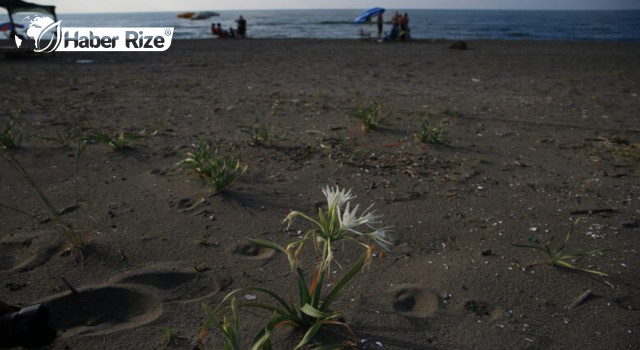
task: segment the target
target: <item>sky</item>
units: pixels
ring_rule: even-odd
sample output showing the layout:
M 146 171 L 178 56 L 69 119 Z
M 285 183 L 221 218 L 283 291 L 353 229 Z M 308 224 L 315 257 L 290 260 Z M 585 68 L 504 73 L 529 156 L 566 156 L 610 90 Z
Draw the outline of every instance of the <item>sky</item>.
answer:
M 55 5 L 57 13 L 90 13 L 113 12 L 151 12 L 174 11 L 227 10 L 275 9 L 363 9 L 378 6 L 394 9 L 504 9 L 527 10 L 588 10 L 611 9 L 617 10 L 632 9 L 640 9 L 640 0 L 294 0 L 190 0 L 55 0 L 26 0 L 45 5 Z

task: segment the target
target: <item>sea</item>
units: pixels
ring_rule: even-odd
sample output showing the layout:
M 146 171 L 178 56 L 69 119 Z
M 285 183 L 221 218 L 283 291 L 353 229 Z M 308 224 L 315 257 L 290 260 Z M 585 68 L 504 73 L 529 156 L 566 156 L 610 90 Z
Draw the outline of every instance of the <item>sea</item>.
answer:
M 384 32 L 391 31 L 390 18 L 396 11 L 409 16 L 412 37 L 416 39 L 433 40 L 475 40 L 479 39 L 502 40 L 567 41 L 599 41 L 640 42 L 640 10 L 610 11 L 533 11 L 511 10 L 425 10 L 386 9 Z M 210 30 L 212 23 L 220 23 L 223 28 L 237 27 L 235 21 L 241 14 L 247 21 L 248 36 L 252 38 L 290 38 L 351 39 L 358 38 L 361 29 L 375 35 L 376 27 L 375 23 L 355 24 L 354 20 L 363 10 L 264 10 L 242 11 L 216 11 L 220 15 L 204 20 L 194 20 L 177 18 L 178 12 L 58 14 L 62 27 L 174 27 L 174 39 L 214 38 Z M 7 19 L 0 16 L 0 21 Z

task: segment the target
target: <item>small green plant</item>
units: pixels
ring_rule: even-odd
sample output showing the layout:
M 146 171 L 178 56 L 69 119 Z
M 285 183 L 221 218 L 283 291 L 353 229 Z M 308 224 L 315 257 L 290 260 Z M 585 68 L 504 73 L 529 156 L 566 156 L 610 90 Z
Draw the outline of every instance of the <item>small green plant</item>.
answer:
M 632 159 L 636 160 L 640 160 L 640 143 L 628 143 L 626 144 L 622 144 L 615 146 L 613 152 L 618 156 Z
M 241 126 L 240 130 L 250 135 L 251 139 L 250 145 L 255 146 L 263 145 L 264 146 L 272 146 L 275 140 L 275 138 L 271 136 L 266 125 L 261 123 L 256 120 L 256 122 L 249 126 Z
M 432 126 L 430 121 L 428 119 L 424 119 L 422 123 L 421 131 L 416 137 L 425 143 L 441 144 L 445 142 L 445 138 L 448 133 L 449 127 L 449 123 L 445 120 L 441 121 L 437 126 Z
M 163 329 L 162 330 L 162 331 L 164 335 L 164 343 L 168 346 L 174 346 L 178 345 L 177 339 L 179 338 L 177 334 L 173 328 L 172 327 L 168 327 Z
M 486 130 L 486 128 L 484 124 L 482 123 L 477 123 L 474 127 L 474 133 L 477 135 L 482 135 Z
M 240 349 L 239 324 L 239 309 L 237 300 L 233 295 L 230 300 L 229 310 L 231 313 L 231 318 L 222 315 L 222 321 L 220 318 L 222 310 L 219 309 L 213 310 L 207 305 L 203 303 L 203 308 L 206 315 L 206 320 L 200 332 L 198 341 L 201 349 L 204 348 L 204 342 L 211 327 L 216 327 L 224 335 L 223 350 L 235 350 Z
M 376 129 L 385 122 L 380 119 L 380 115 L 382 110 L 382 102 L 377 101 L 373 101 L 367 105 L 359 107 L 352 111 L 349 115 L 351 117 L 360 120 L 361 131 L 365 132 Z
M 218 193 L 224 191 L 246 171 L 247 166 L 242 166 L 239 158 L 233 159 L 229 157 L 218 155 L 218 150 L 208 142 L 201 140 L 193 145 L 193 151 L 188 153 L 186 158 L 179 163 L 183 168 L 194 172 Z
M 360 238 L 368 238 L 385 249 L 389 249 L 391 243 L 387 235 L 388 228 L 375 229 L 373 226 L 380 223 L 379 218 L 370 207 L 358 214 L 359 206 L 351 207 L 350 200 L 356 197 L 351 195 L 351 191 L 327 186 L 323 190 L 327 203 L 326 211 L 320 208 L 317 219 L 298 211 L 291 211 L 284 221 L 290 226 L 298 216 L 314 226 L 301 238 L 284 247 L 273 242 L 254 239 L 249 241 L 259 246 L 279 251 L 285 254 L 295 275 L 299 298 L 298 303 L 288 303 L 284 297 L 268 289 L 257 287 L 249 287 L 237 289 L 229 292 L 215 310 L 204 305 L 207 318 L 200 334 L 200 344 L 203 345 L 209 329 L 215 325 L 225 336 L 225 350 L 238 349 L 239 309 L 244 308 L 262 309 L 270 312 L 271 316 L 263 329 L 258 332 L 251 343 L 250 350 L 271 349 L 271 337 L 274 331 L 286 325 L 304 332 L 295 350 L 309 344 L 323 326 L 338 326 L 345 327 L 353 337 L 354 341 L 346 340 L 340 343 L 324 344 L 319 348 L 326 349 L 337 349 L 355 345 L 355 336 L 347 324 L 337 319 L 341 313 L 330 308 L 341 292 L 371 260 L 373 246 L 361 242 Z M 331 284 L 332 288 L 323 294 L 323 287 L 334 258 L 333 244 L 342 240 L 354 242 L 363 248 L 363 254 L 339 280 Z M 321 249 L 322 256 L 309 283 L 301 264 L 302 246 L 311 241 L 317 249 Z M 252 297 L 253 301 L 237 302 L 236 295 L 246 292 L 258 293 L 272 300 L 272 303 L 257 301 L 257 296 Z M 231 312 L 231 319 L 224 316 Z
M 478 156 L 474 159 L 480 164 L 488 164 L 490 163 L 488 159 L 482 156 Z
M 12 150 L 19 148 L 22 138 L 23 133 L 22 126 L 18 123 L 12 118 L 5 124 L 4 129 L 0 135 L 0 146 L 4 149 Z
M 171 129 L 169 129 L 167 118 L 157 117 L 152 120 L 152 122 L 148 125 L 147 129 L 152 131 L 151 136 L 157 135 L 158 134 L 162 134 Z
M 118 129 L 114 134 L 109 134 L 94 128 L 88 134 L 84 140 L 88 143 L 103 144 L 116 151 L 122 151 L 128 149 L 132 149 L 145 144 L 141 142 L 147 137 L 144 133 L 133 134 L 127 133 L 122 129 Z
M 573 270 L 581 271 L 601 276 L 609 276 L 605 273 L 600 271 L 583 268 L 575 265 L 572 261 L 577 262 L 584 257 L 589 255 L 611 250 L 609 248 L 593 250 L 585 253 L 566 253 L 565 249 L 573 231 L 574 225 L 572 225 L 565 238 L 556 248 L 551 246 L 555 236 L 553 236 L 543 244 L 538 243 L 532 244 L 512 244 L 513 246 L 523 248 L 532 248 L 544 252 L 546 255 L 548 264 L 555 267 L 567 268 Z

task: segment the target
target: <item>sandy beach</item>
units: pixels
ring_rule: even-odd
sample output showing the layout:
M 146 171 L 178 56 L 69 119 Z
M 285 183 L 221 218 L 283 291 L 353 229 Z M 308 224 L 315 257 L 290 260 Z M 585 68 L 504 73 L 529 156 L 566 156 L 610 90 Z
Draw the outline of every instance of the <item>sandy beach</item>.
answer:
M 344 291 L 333 307 L 352 328 L 360 349 L 637 349 L 640 345 L 640 43 L 597 43 L 468 41 L 468 50 L 448 50 L 449 42 L 382 43 L 353 40 L 250 40 L 177 40 L 165 53 L 58 53 L 51 57 L 0 60 L 1 97 L 0 132 L 13 120 L 13 133 L 23 135 L 17 148 L 8 150 L 32 177 L 63 217 L 87 239 L 79 254 L 60 233 L 41 199 L 25 179 L 3 160 L 0 169 L 0 300 L 12 305 L 46 304 L 51 311 L 50 324 L 59 330 L 54 349 L 193 349 L 205 319 L 202 303 L 215 307 L 229 291 L 249 285 L 274 289 L 294 302 L 297 297 L 296 279 L 284 254 L 250 246 L 247 237 L 287 244 L 312 227 L 299 219 L 288 230 L 282 221 L 292 209 L 315 215 L 325 201 L 321 189 L 329 184 L 351 189 L 362 209 L 373 205 L 384 226 L 392 226 L 394 245 L 389 253 L 376 253 L 371 262 Z M 197 140 L 209 140 L 222 154 L 237 157 L 248 170 L 223 193 L 217 194 L 178 166 Z M 609 275 L 604 276 L 548 265 L 544 252 L 512 245 L 542 243 L 555 235 L 555 247 L 574 226 L 565 253 L 611 248 L 571 263 Z M 146 135 L 121 152 L 96 142 L 86 143 L 79 157 L 77 135 L 92 130 Z M 335 244 L 336 263 L 325 282 L 331 285 L 360 256 L 353 244 Z M 249 310 L 241 312 L 241 332 L 246 346 L 271 314 Z M 382 124 L 365 133 L 352 111 L 379 102 Z M 442 143 L 423 142 L 418 138 L 424 119 L 449 130 Z M 283 328 L 275 338 L 274 349 L 293 349 L 301 335 Z M 257 144 L 248 130 L 254 125 L 264 125 L 272 143 Z M 207 349 L 222 349 L 222 337 L 212 330 L 205 343 Z M 312 270 L 316 257 L 312 248 L 305 252 L 306 268 Z M 166 330 L 178 335 L 167 345 Z M 587 299 L 572 304 L 588 290 Z

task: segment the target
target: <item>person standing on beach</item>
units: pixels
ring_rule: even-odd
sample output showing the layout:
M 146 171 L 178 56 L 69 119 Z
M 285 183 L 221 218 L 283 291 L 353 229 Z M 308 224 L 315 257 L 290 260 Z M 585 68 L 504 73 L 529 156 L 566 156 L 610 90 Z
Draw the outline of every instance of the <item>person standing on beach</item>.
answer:
M 383 13 L 380 13 L 377 17 L 377 39 L 380 40 L 382 39 L 383 25 Z
M 402 41 L 409 40 L 410 38 L 409 18 L 407 13 L 404 13 L 404 16 L 400 18 L 400 38 Z
M 394 40 L 398 38 L 400 30 L 400 15 L 397 11 L 394 16 L 392 18 L 392 29 L 390 34 L 390 38 Z
M 243 16 L 241 16 L 236 20 L 237 24 L 238 24 L 236 33 L 238 38 L 246 38 L 247 23 Z

